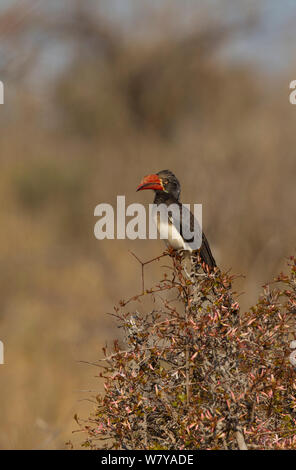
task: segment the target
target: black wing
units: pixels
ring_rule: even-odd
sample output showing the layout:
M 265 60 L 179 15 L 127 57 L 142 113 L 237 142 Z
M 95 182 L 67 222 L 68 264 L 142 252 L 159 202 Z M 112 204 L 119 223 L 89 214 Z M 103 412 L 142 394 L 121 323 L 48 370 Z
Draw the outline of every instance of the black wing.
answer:
M 213 256 L 207 239 L 204 233 L 202 231 L 202 242 L 200 247 L 199 250 L 198 249 L 202 262 L 203 262 L 211 269 L 215 268 L 217 266 L 215 260 Z M 193 233 L 196 228 L 197 221 L 196 221 L 194 216 L 191 211 L 190 214 L 190 231 Z M 186 209 L 186 207 L 182 207 L 182 204 L 178 202 L 179 206 L 181 206 L 180 209 L 180 213 L 182 214 L 182 210 Z M 181 225 L 181 234 L 186 241 L 190 242 L 193 240 L 186 240 L 186 236 L 183 236 L 182 229 L 182 223 Z M 181 221 L 182 219 L 182 215 L 181 216 Z
M 208 242 L 206 237 L 203 232 L 202 237 L 202 244 L 200 250 L 200 256 L 202 260 L 203 261 L 204 261 L 207 266 L 212 269 L 216 267 L 217 266 L 215 260 L 213 256 Z

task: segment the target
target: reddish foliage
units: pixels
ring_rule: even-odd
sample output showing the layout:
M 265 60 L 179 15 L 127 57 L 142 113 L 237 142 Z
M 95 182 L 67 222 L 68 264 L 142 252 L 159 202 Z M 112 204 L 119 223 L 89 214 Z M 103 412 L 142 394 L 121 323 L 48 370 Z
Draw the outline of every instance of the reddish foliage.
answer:
M 295 339 L 296 287 L 296 260 L 291 258 L 289 275 L 281 274 L 275 281 L 264 287 L 264 291 L 257 304 L 247 312 L 242 313 L 231 289 L 233 277 L 218 270 L 214 273 L 201 274 L 195 270 L 189 276 L 180 259 L 173 257 L 173 269 L 170 277 L 165 277 L 154 290 L 149 290 L 149 295 L 155 296 L 155 292 L 162 292 L 162 305 L 146 314 L 126 310 L 142 297 L 137 296 L 115 309 L 120 326 L 125 328 L 125 347 L 121 349 L 116 341 L 111 355 L 105 352 L 102 375 L 105 381 L 105 394 L 97 397 L 98 406 L 94 415 L 82 426 L 88 435 L 85 445 L 95 448 L 102 448 L 102 440 L 106 448 L 135 449 L 269 449 L 296 449 L 296 372 L 291 360 L 290 342 Z M 169 295 L 172 289 L 178 293 L 178 302 Z

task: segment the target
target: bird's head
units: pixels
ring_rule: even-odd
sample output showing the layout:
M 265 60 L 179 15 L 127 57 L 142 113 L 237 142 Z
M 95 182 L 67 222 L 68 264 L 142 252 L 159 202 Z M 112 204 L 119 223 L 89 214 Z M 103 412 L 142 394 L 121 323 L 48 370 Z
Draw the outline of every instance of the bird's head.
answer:
M 151 189 L 157 192 L 163 192 L 174 197 L 178 201 L 180 194 L 180 184 L 174 174 L 169 170 L 163 170 L 155 174 L 146 175 L 142 180 L 140 184 L 137 188 L 137 192 L 138 191 L 146 189 Z

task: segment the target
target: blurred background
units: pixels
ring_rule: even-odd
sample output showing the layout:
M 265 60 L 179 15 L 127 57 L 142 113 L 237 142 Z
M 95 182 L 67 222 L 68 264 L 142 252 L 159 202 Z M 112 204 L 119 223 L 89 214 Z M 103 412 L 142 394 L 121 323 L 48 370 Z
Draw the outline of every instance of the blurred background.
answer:
M 181 181 L 183 203 L 203 203 L 203 226 L 219 266 L 245 276 L 236 283 L 243 309 L 255 302 L 263 284 L 285 268 L 286 257 L 295 253 L 296 106 L 289 103 L 289 83 L 295 79 L 296 5 L 294 1 L 191 0 L 67 0 L 6 1 L 0 0 L 0 77 L 5 87 L 5 104 L 0 106 L 1 141 L 0 146 L 0 337 L 5 347 L 5 365 L 0 365 L 0 449 L 62 449 L 69 438 L 78 445 L 83 436 L 71 432 L 77 428 L 73 415 L 87 416 L 92 407 L 89 390 L 98 390 L 97 369 L 77 361 L 94 361 L 101 356 L 101 347 L 121 334 L 111 316 L 106 315 L 120 299 L 137 294 L 141 288 L 140 266 L 128 250 L 145 260 L 162 253 L 164 246 L 160 240 L 96 240 L 93 233 L 95 222 L 94 207 L 101 202 L 115 204 L 117 195 L 126 195 L 127 204 L 134 202 L 151 203 L 153 196 L 150 192 L 136 194 L 135 189 L 144 174 L 170 168 Z M 146 268 L 145 280 L 147 287 L 161 278 L 161 262 Z

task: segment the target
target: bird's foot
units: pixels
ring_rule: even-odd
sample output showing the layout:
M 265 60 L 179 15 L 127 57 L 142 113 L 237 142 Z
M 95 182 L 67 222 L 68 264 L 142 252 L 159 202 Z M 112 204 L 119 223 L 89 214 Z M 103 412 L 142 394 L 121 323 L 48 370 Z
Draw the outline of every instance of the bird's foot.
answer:
M 166 251 L 167 251 L 168 255 L 172 257 L 176 257 L 176 256 L 178 253 L 178 251 L 173 248 L 169 246 Z

